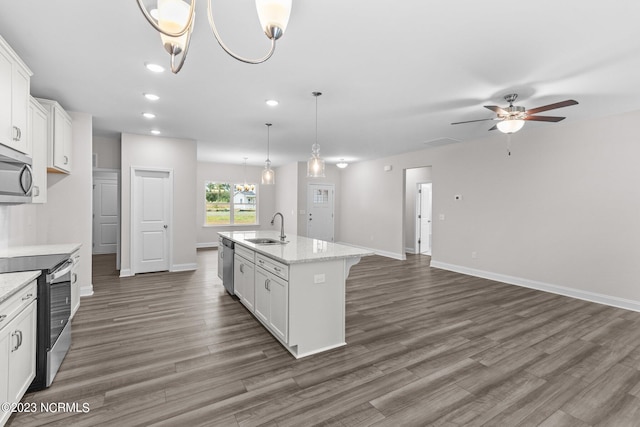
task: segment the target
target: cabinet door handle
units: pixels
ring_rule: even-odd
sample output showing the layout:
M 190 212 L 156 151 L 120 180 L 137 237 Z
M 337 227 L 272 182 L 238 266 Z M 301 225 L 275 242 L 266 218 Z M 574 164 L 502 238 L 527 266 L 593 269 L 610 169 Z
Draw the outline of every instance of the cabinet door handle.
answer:
M 268 291 L 270 291 L 270 279 L 267 279 L 265 282 L 265 286 Z
M 13 128 L 15 132 L 15 136 L 13 137 L 13 141 L 17 141 L 16 142 L 21 140 L 21 133 L 20 128 L 16 127 L 18 126 L 13 126 Z
M 64 163 L 65 165 L 68 164 L 68 157 L 66 156 L 64 156 Z
M 12 337 L 16 337 L 16 345 L 12 348 L 11 352 L 13 352 L 17 351 L 22 344 L 22 331 L 18 330 L 16 330 L 13 334 L 12 332 Z
M 4 315 L 0 315 L 0 322 L 4 321 L 7 317 L 7 315 L 3 314 Z
M 244 265 L 245 264 L 240 264 L 240 272 L 244 274 L 244 269 L 243 271 Z
M 280 268 L 276 267 L 274 267 L 274 270 L 278 272 L 281 272 L 282 270 Z
M 263 260 L 259 260 L 260 265 L 261 264 L 264 264 L 264 261 Z
M 33 297 L 33 295 L 34 294 L 30 293 L 28 294 L 22 298 L 22 302 L 23 301 L 27 300 Z
M 36 197 L 40 195 L 39 187 L 34 185 L 33 188 L 33 196 Z
M 76 273 L 73 273 L 73 277 L 72 284 L 73 284 L 77 283 L 77 279 L 78 277 Z

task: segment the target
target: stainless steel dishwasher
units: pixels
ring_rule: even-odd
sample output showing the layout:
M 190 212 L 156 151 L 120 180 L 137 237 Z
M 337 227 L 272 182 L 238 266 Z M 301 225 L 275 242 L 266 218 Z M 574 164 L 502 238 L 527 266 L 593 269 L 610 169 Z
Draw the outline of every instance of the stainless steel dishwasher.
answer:
M 222 247 L 223 251 L 222 255 L 223 259 L 223 276 L 222 278 L 224 287 L 230 295 L 234 295 L 234 242 L 228 239 L 222 238 Z

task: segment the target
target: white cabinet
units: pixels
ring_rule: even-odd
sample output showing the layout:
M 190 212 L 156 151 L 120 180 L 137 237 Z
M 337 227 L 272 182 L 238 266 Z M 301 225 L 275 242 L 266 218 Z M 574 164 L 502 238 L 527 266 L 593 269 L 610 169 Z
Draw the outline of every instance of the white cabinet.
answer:
M 32 154 L 32 176 L 33 178 L 32 203 L 46 203 L 47 199 L 47 111 L 32 97 L 30 97 L 29 108 L 29 137 Z
M 217 274 L 218 276 L 222 281 L 223 277 L 223 252 L 224 254 L 223 247 L 222 239 L 220 236 L 217 249 L 218 253 L 218 263 Z
M 78 271 L 79 267 L 80 257 L 79 251 L 75 251 L 71 256 L 73 263 L 71 271 L 71 318 L 73 318 L 80 305 L 80 286 L 78 278 Z
M 272 333 L 284 343 L 288 344 L 288 323 L 289 319 L 288 302 L 289 289 L 288 288 L 288 282 L 261 267 L 255 268 L 255 314 L 258 319 L 270 329 Z
M 0 39 L 0 143 L 6 145 L 26 154 L 31 155 L 28 134 L 28 110 L 31 72 L 1 36 Z
M 36 304 L 33 302 L 25 309 L 8 325 L 9 331 L 9 357 L 8 392 L 8 402 L 19 402 L 29 386 L 35 377 L 36 335 Z
M 0 402 L 11 404 L 19 402 L 29 386 L 35 377 L 36 339 L 36 321 L 37 317 L 36 306 L 36 300 L 37 286 L 35 280 L 8 299 L 0 304 Z M 12 412 L 0 412 L 0 425 L 4 425 Z
M 238 245 L 235 246 L 234 265 L 234 292 L 241 302 L 249 311 L 254 312 L 255 298 L 255 265 L 253 259 L 254 255 L 253 251 L 248 250 Z
M 48 156 L 47 167 L 49 172 L 60 173 L 71 173 L 72 167 L 72 122 L 71 118 L 57 101 L 36 98 L 39 103 L 43 106 L 47 113 L 47 136 Z

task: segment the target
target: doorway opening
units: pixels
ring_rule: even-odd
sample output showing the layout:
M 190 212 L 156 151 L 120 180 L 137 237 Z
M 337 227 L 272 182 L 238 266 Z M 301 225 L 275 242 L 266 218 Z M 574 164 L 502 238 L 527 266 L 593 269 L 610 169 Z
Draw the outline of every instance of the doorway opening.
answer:
M 330 242 L 334 242 L 334 208 L 335 188 L 333 184 L 308 184 L 307 215 L 307 237 Z
M 428 165 L 423 167 L 411 168 L 405 169 L 404 226 L 404 231 L 405 253 L 410 254 L 426 255 L 430 256 L 432 252 L 432 193 L 433 189 L 432 180 L 432 168 Z

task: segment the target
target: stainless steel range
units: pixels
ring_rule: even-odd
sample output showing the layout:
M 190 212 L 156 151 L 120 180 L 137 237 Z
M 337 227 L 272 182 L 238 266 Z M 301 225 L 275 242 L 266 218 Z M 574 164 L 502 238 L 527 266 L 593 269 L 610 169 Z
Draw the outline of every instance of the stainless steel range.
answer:
M 71 308 L 71 270 L 73 266 L 73 260 L 69 255 L 52 255 L 30 256 L 0 259 L 0 272 L 9 272 L 41 270 L 42 274 L 38 277 L 37 330 L 36 377 L 27 391 L 34 391 L 41 390 L 50 386 L 71 344 L 71 324 L 70 320 Z

